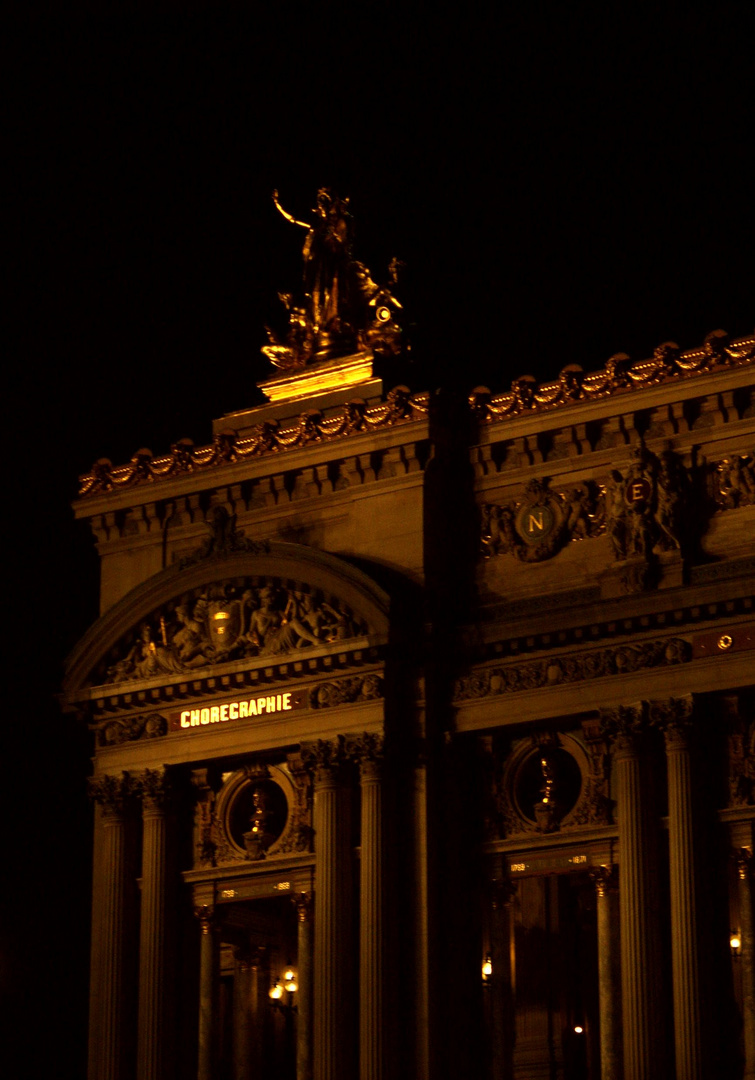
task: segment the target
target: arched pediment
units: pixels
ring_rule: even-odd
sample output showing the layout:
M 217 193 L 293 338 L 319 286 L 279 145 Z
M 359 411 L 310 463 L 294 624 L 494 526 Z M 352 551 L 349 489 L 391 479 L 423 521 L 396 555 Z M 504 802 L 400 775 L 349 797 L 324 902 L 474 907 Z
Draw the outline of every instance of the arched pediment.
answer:
M 85 687 L 149 680 L 165 675 L 209 673 L 216 666 L 244 658 L 285 658 L 288 654 L 303 655 L 313 647 L 341 648 L 350 640 L 367 637 L 376 644 L 387 638 L 389 597 L 369 576 L 332 555 L 295 544 L 271 542 L 262 550 L 233 552 L 222 558 L 199 559 L 187 565 L 176 563 L 137 587 L 105 613 L 86 633 L 68 659 L 63 694 L 71 700 Z

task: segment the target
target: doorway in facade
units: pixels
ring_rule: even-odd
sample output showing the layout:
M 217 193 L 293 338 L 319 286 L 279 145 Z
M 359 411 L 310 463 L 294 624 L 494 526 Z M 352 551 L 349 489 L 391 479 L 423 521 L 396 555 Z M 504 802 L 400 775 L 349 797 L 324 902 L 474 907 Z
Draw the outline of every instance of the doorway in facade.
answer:
M 217 998 L 217 1080 L 254 1080 L 261 1076 L 274 1076 L 283 1080 L 296 1080 L 299 997 L 297 938 L 297 909 L 290 897 L 258 899 L 252 902 L 224 905 L 220 927 L 220 963 Z

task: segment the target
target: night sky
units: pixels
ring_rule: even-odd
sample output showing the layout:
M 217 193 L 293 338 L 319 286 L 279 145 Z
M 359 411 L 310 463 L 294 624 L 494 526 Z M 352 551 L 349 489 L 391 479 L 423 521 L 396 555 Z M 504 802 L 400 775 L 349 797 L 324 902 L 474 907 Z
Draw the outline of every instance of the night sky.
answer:
M 83 1076 L 88 893 L 87 737 L 59 714 L 54 700 L 65 656 L 97 614 L 97 563 L 88 528 L 74 524 L 70 506 L 80 475 L 101 455 L 123 464 L 141 446 L 160 454 L 182 435 L 207 444 L 213 418 L 260 401 L 255 384 L 270 372 L 261 354 L 265 323 L 280 316 L 276 294 L 299 283 L 302 234 L 275 213 L 271 190 L 296 217 L 308 217 L 318 185 L 349 195 L 356 222 L 356 254 L 381 281 L 394 254 L 408 264 L 404 284 L 396 290 L 412 326 L 413 352 L 403 377 L 415 390 L 485 384 L 499 392 L 523 372 L 547 381 L 569 362 L 594 370 L 619 350 L 639 359 L 669 338 L 690 349 L 719 326 L 740 337 L 754 328 L 753 72 L 748 4 L 696 5 L 642 18 L 629 6 L 532 4 L 427 21 L 399 5 L 312 6 L 304 16 L 287 4 L 249 17 L 240 5 L 196 4 L 106 16 L 92 4 L 60 13 L 29 8 L 9 26 L 11 139 L 5 149 L 10 182 L 10 268 L 5 289 L 10 316 L 10 432 L 5 437 L 9 597 L 6 610 L 11 701 L 6 704 L 6 880 L 0 915 L 0 989 L 11 1034 L 23 1013 L 44 1014 L 50 1037 L 23 1043 L 17 1076 L 62 1075 L 53 1062 L 70 1061 L 66 1074 Z

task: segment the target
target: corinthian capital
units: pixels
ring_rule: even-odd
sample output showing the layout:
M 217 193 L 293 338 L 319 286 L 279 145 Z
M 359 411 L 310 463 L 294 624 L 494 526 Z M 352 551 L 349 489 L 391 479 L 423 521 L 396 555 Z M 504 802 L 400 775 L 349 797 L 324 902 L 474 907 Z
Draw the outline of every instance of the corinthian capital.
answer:
M 301 758 L 304 764 L 313 774 L 316 782 L 323 782 L 329 779 L 334 779 L 339 769 L 347 759 L 343 736 L 338 736 L 332 740 L 320 739 L 301 744 Z
M 384 756 L 384 736 L 379 733 L 364 732 L 360 735 L 348 736 L 346 742 L 346 755 L 359 764 L 362 778 L 377 778 L 380 774 Z
M 159 769 L 146 769 L 135 777 L 138 789 L 138 794 L 142 802 L 143 812 L 163 812 L 167 807 L 170 795 L 170 785 L 167 773 L 163 767 Z
M 121 817 L 126 811 L 129 803 L 136 792 L 133 780 L 127 772 L 116 775 L 105 774 L 88 779 L 88 793 L 90 798 L 102 807 L 105 820 Z
M 610 708 L 600 709 L 601 733 L 612 742 L 615 749 L 618 753 L 630 753 L 636 749 L 637 740 L 647 727 L 644 701 Z
M 663 731 L 667 750 L 680 750 L 688 747 L 692 725 L 693 699 L 692 694 L 681 697 L 649 702 L 650 723 Z

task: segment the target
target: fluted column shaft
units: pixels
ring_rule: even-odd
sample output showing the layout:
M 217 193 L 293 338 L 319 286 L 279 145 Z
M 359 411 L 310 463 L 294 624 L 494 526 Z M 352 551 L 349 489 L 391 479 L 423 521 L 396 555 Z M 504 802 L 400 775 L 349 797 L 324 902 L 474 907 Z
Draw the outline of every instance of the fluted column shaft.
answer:
M 621 864 L 620 918 L 625 1080 L 660 1080 L 664 1073 L 663 1036 L 659 1003 L 658 929 L 655 925 L 655 899 L 652 894 L 653 879 L 649 862 L 653 851 L 643 784 L 641 760 L 636 735 L 624 734 L 616 739 L 616 758 Z
M 312 982 L 313 978 L 312 951 L 312 895 L 303 893 L 297 898 L 298 930 L 297 964 L 298 968 L 298 1008 L 297 1021 L 296 1074 L 297 1080 L 312 1080 Z
M 215 933 L 213 926 L 213 910 L 207 906 L 196 911 L 201 926 L 200 949 L 199 998 L 198 1039 L 198 1080 L 212 1080 L 213 1068 L 214 1035 L 213 1026 L 215 999 L 217 954 Z
M 593 873 L 596 889 L 598 954 L 598 978 L 601 1080 L 620 1080 L 621 1074 L 620 1049 L 620 1002 L 618 994 L 616 939 L 615 935 L 616 893 L 611 887 L 611 873 L 607 867 L 600 867 Z
M 752 871 L 752 852 L 748 849 L 744 848 L 739 851 L 737 860 L 741 945 L 740 960 L 741 964 L 743 999 L 743 1029 L 745 1060 L 744 1080 L 755 1080 L 755 928 L 753 922 Z
M 691 766 L 687 731 L 683 724 L 671 723 L 665 729 L 668 778 L 669 850 L 672 962 L 676 1075 L 677 1080 L 702 1080 L 700 1024 L 701 1019 L 694 853 Z
M 166 1001 L 165 970 L 166 892 L 167 878 L 166 855 L 166 815 L 164 777 L 160 774 L 153 774 L 144 781 L 142 800 L 143 830 L 141 917 L 139 966 L 139 992 L 137 1058 L 137 1080 L 165 1080 L 165 1009 Z
M 360 930 L 360 991 L 359 995 L 360 1067 L 360 1080 L 382 1080 L 384 1064 L 383 1045 L 384 942 L 383 881 L 382 771 L 380 758 L 367 756 L 362 758 L 360 769 L 361 795 Z
M 125 930 L 126 854 L 126 803 L 128 782 L 126 778 L 105 776 L 94 779 L 91 784 L 92 795 L 100 805 L 101 832 L 98 855 L 99 859 L 100 889 L 96 948 L 98 952 L 98 983 L 93 1003 L 91 1021 L 94 1031 L 93 1060 L 93 1074 L 96 1080 L 121 1080 L 125 1075 L 125 987 L 126 949 Z
M 314 1080 L 349 1080 L 353 1076 L 351 1000 L 348 983 L 349 967 L 353 960 L 351 951 L 350 870 L 348 792 L 344 789 L 337 764 L 323 763 L 316 768 L 314 782 L 314 820 L 316 860 L 314 980 Z

